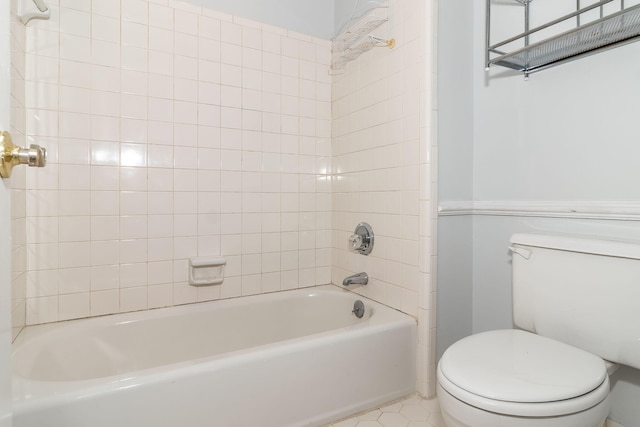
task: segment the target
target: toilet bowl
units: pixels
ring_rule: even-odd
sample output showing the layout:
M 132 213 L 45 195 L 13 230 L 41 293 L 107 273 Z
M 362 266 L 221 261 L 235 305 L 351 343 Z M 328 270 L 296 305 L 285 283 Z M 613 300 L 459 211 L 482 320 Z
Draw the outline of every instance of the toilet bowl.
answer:
M 488 331 L 464 338 L 450 346 L 440 359 L 437 369 L 437 388 L 443 419 L 448 427 L 602 427 L 610 411 L 609 378 L 611 362 L 640 369 L 640 353 L 637 349 L 637 338 L 640 334 L 640 310 L 636 310 L 640 292 L 636 282 L 640 274 L 640 244 L 570 236 L 515 234 L 510 238 L 514 324 L 518 329 Z
M 437 374 L 438 384 L 438 395 L 444 420 L 448 427 L 601 427 L 610 409 L 607 367 L 601 358 L 579 349 L 544 337 L 520 330 L 497 330 L 474 335 L 459 341 L 449 348 L 438 364 Z

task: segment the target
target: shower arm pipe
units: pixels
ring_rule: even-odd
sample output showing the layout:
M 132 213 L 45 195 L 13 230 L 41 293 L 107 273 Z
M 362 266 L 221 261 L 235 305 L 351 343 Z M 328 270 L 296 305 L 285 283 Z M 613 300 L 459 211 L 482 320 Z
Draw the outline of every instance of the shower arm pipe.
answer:
M 369 38 L 380 45 L 381 46 L 388 47 L 391 49 L 395 48 L 396 40 L 393 38 L 389 39 L 385 39 L 371 35 L 369 35 Z
M 49 9 L 44 0 L 32 0 L 33 2 L 40 12 L 45 12 Z

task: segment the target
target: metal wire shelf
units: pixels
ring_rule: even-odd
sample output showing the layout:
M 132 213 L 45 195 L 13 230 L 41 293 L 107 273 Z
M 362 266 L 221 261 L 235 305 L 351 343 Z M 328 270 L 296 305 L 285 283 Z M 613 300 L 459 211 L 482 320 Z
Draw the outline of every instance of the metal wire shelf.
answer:
M 625 44 L 640 40 L 640 4 L 629 7 L 624 7 L 624 1 L 620 1 L 620 7 L 618 11 L 605 16 L 603 10 L 604 5 L 614 0 L 604 0 L 585 7 L 579 8 L 574 12 L 529 30 L 529 4 L 532 0 L 515 0 L 525 6 L 525 32 L 492 45 L 490 43 L 490 16 L 491 0 L 487 0 L 487 43 L 486 62 L 487 68 L 494 64 L 523 72 L 526 76 L 531 73 Z M 575 18 L 577 23 L 576 27 L 572 29 L 533 43 L 529 42 L 531 37 L 540 34 L 543 30 L 548 31 L 562 22 Z M 600 7 L 600 19 L 584 24 L 580 24 L 582 15 Z M 519 44 L 524 46 L 507 52 L 502 51 L 505 46 Z

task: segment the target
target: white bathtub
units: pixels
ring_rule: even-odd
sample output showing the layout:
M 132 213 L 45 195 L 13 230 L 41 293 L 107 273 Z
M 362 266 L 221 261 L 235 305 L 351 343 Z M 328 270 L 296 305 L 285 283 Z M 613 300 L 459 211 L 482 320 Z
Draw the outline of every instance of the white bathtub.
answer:
M 416 324 L 413 318 L 333 286 L 325 286 L 285 292 L 38 326 L 27 327 L 13 344 L 13 427 L 256 427 L 317 426 L 412 393 L 415 389 Z M 366 307 L 365 316 L 360 320 L 350 312 L 356 299 L 362 299 Z

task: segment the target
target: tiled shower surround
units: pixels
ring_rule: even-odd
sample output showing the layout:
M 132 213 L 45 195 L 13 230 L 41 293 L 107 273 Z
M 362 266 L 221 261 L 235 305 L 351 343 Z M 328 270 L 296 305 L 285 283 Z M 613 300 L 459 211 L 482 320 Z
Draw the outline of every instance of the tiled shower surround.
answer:
M 435 335 L 435 301 L 432 277 L 435 256 L 432 217 L 433 183 L 431 177 L 431 161 L 434 149 L 432 115 L 436 107 L 433 103 L 431 61 L 433 25 L 431 21 L 433 2 L 420 0 L 391 1 L 389 20 L 375 34 L 384 39 L 392 37 L 397 41 L 393 49 L 378 47 L 347 66 L 345 72 L 333 76 L 332 164 L 334 173 L 333 190 L 333 243 L 332 282 L 338 284 L 348 275 L 362 271 L 368 272 L 370 278 L 368 286 L 353 288 L 357 292 L 419 318 L 418 357 L 418 390 L 425 396 L 434 395 L 435 356 L 432 339 Z M 348 249 L 348 238 L 360 221 L 367 221 L 375 232 L 374 250 L 367 258 Z
M 221 14 L 182 2 L 127 0 L 61 1 L 58 7 L 52 1 L 52 20 L 30 22 L 27 32 L 26 63 L 27 129 L 35 141 L 49 149 L 49 166 L 28 172 L 27 225 L 28 258 L 26 319 L 29 324 L 137 310 L 328 283 L 330 279 L 331 193 L 330 185 L 331 89 L 328 72 L 329 42 Z M 227 258 L 226 279 L 221 286 L 195 288 L 187 284 L 188 257 L 221 254 Z
M 26 170 L 25 225 L 26 325 L 145 309 L 330 283 L 341 283 L 345 275 L 367 270 L 371 278 L 369 285 L 356 291 L 419 318 L 418 391 L 424 395 L 434 395 L 434 351 L 433 245 L 431 164 L 433 144 L 432 56 L 434 1 L 393 0 L 388 21 L 375 35 L 397 39 L 395 49 L 377 48 L 349 64 L 343 74 L 330 75 L 331 42 L 172 0 L 50 0 L 52 20 L 29 22 L 25 44 L 26 132 L 35 143 L 49 148 L 47 168 Z M 227 259 L 225 282 L 219 286 L 193 288 L 187 283 L 188 257 L 220 254 Z M 373 253 L 368 258 L 347 251 L 347 239 L 359 221 L 369 221 L 377 235 Z

